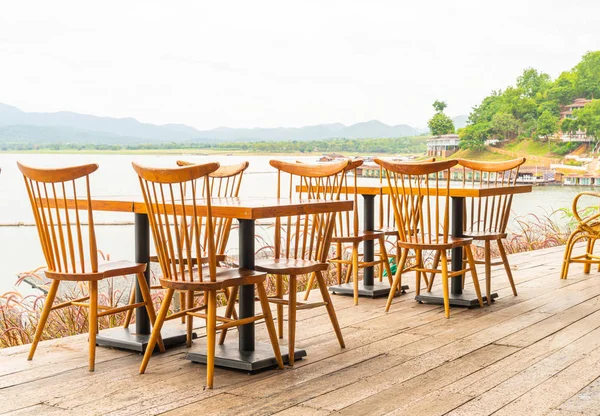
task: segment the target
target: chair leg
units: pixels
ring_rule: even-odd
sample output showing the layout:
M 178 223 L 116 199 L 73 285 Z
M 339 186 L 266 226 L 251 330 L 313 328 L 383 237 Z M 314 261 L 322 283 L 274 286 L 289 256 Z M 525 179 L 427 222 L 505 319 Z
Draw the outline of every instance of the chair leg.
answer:
M 29 351 L 28 360 L 32 360 L 41 337 L 55 298 L 58 288 L 60 281 L 58 280 L 53 280 L 45 300 L 40 318 L 37 326 L 35 335 Z
M 187 299 L 185 292 L 179 292 L 179 310 L 181 311 L 185 311 L 188 307 L 185 300 Z M 184 324 L 185 324 L 186 320 L 187 320 L 185 315 L 184 314 L 181 318 L 181 323 Z
M 283 337 L 284 324 L 283 315 L 284 311 L 283 310 L 283 304 L 277 304 L 277 317 L 278 335 L 281 340 Z M 282 300 L 284 292 L 283 285 L 283 275 L 276 275 L 276 298 Z
M 421 272 L 417 270 L 416 273 L 416 293 L 417 297 L 420 293 L 421 281 Z M 422 251 L 420 250 L 415 250 L 416 252 L 416 267 L 421 269 L 422 265 Z
M 288 362 L 290 366 L 294 366 L 295 338 L 296 329 L 297 301 L 297 285 L 297 277 L 294 275 L 289 275 L 289 286 L 288 321 L 288 349 L 289 353 Z
M 406 261 L 408 254 L 408 249 L 400 249 L 401 255 L 400 261 L 397 265 L 397 268 L 392 285 L 391 285 L 387 303 L 386 302 L 386 307 L 385 311 L 388 312 L 391 306 L 394 297 L 396 293 L 401 287 L 401 280 L 402 274 Z
M 326 308 L 337 338 L 341 348 L 345 348 L 345 344 L 339 324 L 332 301 L 329 292 L 322 274 L 319 270 L 315 274 L 320 291 L 323 299 L 326 304 Z
M 517 296 L 517 290 L 513 279 L 512 272 L 510 266 L 504 246 L 502 242 L 503 241 L 499 239 L 497 242 L 499 250 L 500 255 L 506 272 L 508 279 L 512 289 L 514 297 L 515 296 Z
M 314 284 L 315 278 L 314 273 L 311 273 L 309 277 L 309 278 L 306 291 L 304 295 L 304 300 L 307 301 L 310 294 L 310 290 L 311 291 Z
M 146 281 L 143 273 L 137 274 L 138 283 L 143 299 L 145 303 L 145 307 L 152 325 L 155 325 L 156 319 L 156 315 L 150 291 Z M 159 349 L 161 353 L 165 352 L 165 348 L 160 334 L 159 332 L 157 341 L 159 346 Z
M 149 360 L 153 353 L 154 348 L 158 340 L 165 319 L 169 310 L 170 305 L 174 294 L 174 290 L 169 288 L 166 293 L 162 303 L 154 325 L 152 329 L 152 333 L 151 335 L 139 370 L 140 374 L 144 373 L 147 367 Z
M 353 264 L 352 260 L 350 260 L 347 266 L 346 273 L 344 281 L 345 284 L 349 283 L 353 272 L 353 269 L 352 264 Z
M 129 309 L 126 314 L 124 322 L 123 328 L 128 328 L 131 322 L 131 321 L 133 314 L 133 309 Z M 130 294 L 129 303 L 130 305 L 134 303 L 135 303 L 135 284 L 132 284 L 131 292 Z
M 98 327 L 98 282 L 94 280 L 89 282 L 89 291 L 90 295 L 89 306 L 90 304 L 89 311 L 89 371 L 95 371 L 95 365 L 96 338 Z
M 216 332 L 216 292 L 211 290 L 206 292 L 205 294 L 208 298 L 206 320 L 207 348 L 207 389 L 213 389 L 214 371 Z
M 437 269 L 440 259 L 440 251 L 436 251 L 435 255 L 433 260 L 432 269 Z M 427 292 L 431 292 L 436 273 L 431 271 L 429 281 L 427 288 Z
M 449 318 L 450 314 L 449 301 L 449 289 L 448 266 L 446 250 L 440 250 L 440 256 L 442 276 L 442 280 L 444 307 L 445 317 Z
M 342 264 L 339 262 L 336 263 L 336 268 L 338 285 L 342 285 Z M 341 251 L 342 247 L 341 243 L 336 243 L 336 250 L 337 254 L 335 255 L 340 259 L 338 260 L 342 260 L 342 255 Z
M 257 283 L 256 286 L 263 314 L 265 317 L 265 322 L 268 332 L 269 336 L 278 366 L 281 369 L 283 369 L 283 362 L 278 341 L 277 336 L 269 303 L 264 283 Z M 234 287 L 234 291 L 237 295 L 237 287 Z
M 226 318 L 231 318 L 235 309 L 235 305 L 237 297 L 239 286 L 233 286 L 230 291 L 228 289 L 227 301 L 227 305 L 225 315 Z M 219 345 L 223 345 L 226 337 L 227 331 L 227 327 L 221 331 L 219 341 Z
M 381 260 L 386 271 L 390 285 L 391 285 L 393 281 L 392 276 L 391 269 L 389 263 L 389 259 L 385 246 L 385 240 L 383 237 L 379 239 L 380 244 Z M 380 272 L 380 283 L 382 280 L 382 269 L 384 269 L 380 266 L 379 268 Z
M 185 314 L 186 322 L 186 346 L 191 348 L 192 344 L 193 320 L 193 315 L 189 314 Z M 180 299 L 185 298 L 184 302 L 186 309 L 181 309 L 184 310 L 190 309 L 194 307 L 194 291 L 190 290 L 185 292 L 185 297 L 180 296 Z M 216 292 L 215 295 L 216 297 Z
M 358 255 L 359 243 L 353 243 L 352 260 L 352 266 L 353 284 L 354 306 L 358 305 L 358 290 L 359 284 L 358 277 L 359 279 L 358 273 L 359 269 L 358 260 Z
M 589 260 L 592 260 L 592 258 L 594 247 L 596 240 L 593 238 L 589 237 L 588 240 L 586 248 L 587 248 L 586 254 L 589 256 Z M 584 263 L 584 273 L 588 275 L 591 269 L 591 263 Z
M 483 307 L 483 302 L 482 300 L 480 287 L 473 254 L 470 244 L 469 246 L 465 246 L 464 251 L 466 252 L 467 258 L 471 272 L 471 274 L 473 281 L 474 288 L 477 296 L 480 307 Z M 463 277 L 464 280 L 464 274 Z
M 484 264 L 485 268 L 486 288 L 486 297 L 488 305 L 491 305 L 492 301 L 491 296 L 491 245 L 489 240 L 485 240 L 484 245 Z
M 578 231 L 574 231 L 576 232 L 571 233 L 566 243 L 565 248 L 562 271 L 561 272 L 561 279 L 565 279 L 567 278 L 568 270 L 570 262 L 571 253 L 573 246 L 574 242 L 574 238 Z

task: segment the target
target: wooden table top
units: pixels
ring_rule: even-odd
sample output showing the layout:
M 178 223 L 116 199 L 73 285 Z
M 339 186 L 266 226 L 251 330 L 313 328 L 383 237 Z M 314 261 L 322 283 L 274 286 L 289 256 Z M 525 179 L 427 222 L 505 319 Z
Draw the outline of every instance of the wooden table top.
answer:
M 256 220 L 284 216 L 291 216 L 318 213 L 348 211 L 353 209 L 353 201 L 332 201 L 304 199 L 298 199 L 259 197 L 231 197 L 229 198 L 212 198 L 212 215 L 216 217 Z M 100 211 L 126 212 L 146 214 L 147 212 L 142 196 L 104 196 L 100 197 L 92 197 L 92 209 Z M 75 207 L 75 201 L 67 198 L 67 205 L 70 209 Z M 86 208 L 87 201 L 78 200 L 78 208 Z M 199 207 L 204 208 L 207 206 L 202 204 L 202 200 L 198 200 Z
M 532 185 L 496 186 L 469 187 L 455 186 L 451 186 L 449 190 L 450 197 L 484 197 L 502 195 L 508 195 L 532 192 Z M 382 194 L 387 195 L 391 194 L 389 185 L 383 184 L 375 184 L 371 185 L 357 185 L 357 193 L 361 195 L 378 195 Z M 429 190 L 423 187 L 419 192 L 418 188 L 412 188 L 412 194 L 419 194 L 423 195 L 427 194 L 432 195 L 436 195 L 436 188 L 429 188 Z M 446 195 L 446 187 L 440 187 L 438 195 L 442 196 Z M 305 193 L 307 188 L 303 185 L 302 189 Z M 296 191 L 300 191 L 300 186 L 298 186 Z M 326 190 L 323 187 L 322 191 Z

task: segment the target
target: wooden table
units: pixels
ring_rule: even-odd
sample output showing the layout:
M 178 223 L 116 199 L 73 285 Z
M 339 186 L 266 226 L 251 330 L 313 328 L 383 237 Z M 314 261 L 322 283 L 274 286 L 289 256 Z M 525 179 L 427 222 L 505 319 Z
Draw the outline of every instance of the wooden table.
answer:
M 353 209 L 353 201 L 332 201 L 266 198 L 252 197 L 238 197 L 234 198 L 211 198 L 213 216 L 239 219 L 239 266 L 243 268 L 254 269 L 255 261 L 255 221 L 274 217 L 329 212 L 347 211 Z M 232 368 L 253 371 L 276 365 L 271 344 L 255 343 L 255 324 L 251 323 L 239 327 L 239 342 L 236 347 L 230 344 L 216 345 L 215 365 Z M 146 208 L 141 196 L 92 197 L 92 209 L 101 211 L 124 212 L 135 213 L 135 262 L 148 263 L 146 278 L 149 283 L 150 271 L 150 232 Z M 100 332 L 97 338 L 99 345 L 103 345 L 143 351 L 148 341 L 150 332 L 150 322 L 144 307 L 136 308 L 136 325 L 135 332 L 122 328 L 114 328 Z M 255 316 L 255 294 L 254 285 L 241 286 L 239 293 L 239 318 Z M 163 329 L 162 334 L 165 345 L 185 342 L 185 332 Z M 205 352 L 190 351 L 187 358 L 195 362 L 206 363 Z M 305 351 L 296 349 L 295 358 L 299 359 L 306 355 Z M 136 288 L 136 302 L 141 301 L 141 293 Z M 73 207 L 74 202 L 67 199 L 67 205 Z M 85 209 L 85 201 L 80 202 L 80 207 Z M 286 361 L 287 355 L 283 354 Z
M 462 237 L 464 232 L 463 215 L 464 197 L 483 197 L 527 193 L 532 191 L 532 185 L 476 187 L 469 187 L 455 186 L 451 183 L 449 194 L 451 198 L 451 233 L 453 237 Z M 364 197 L 364 218 L 363 229 L 369 231 L 374 229 L 375 216 L 374 203 L 375 196 L 391 194 L 389 186 L 384 184 L 375 184 L 371 185 L 358 185 L 357 192 Z M 385 282 L 374 282 L 373 267 L 364 269 L 363 281 L 359 285 L 359 296 L 372 297 L 385 296 L 389 295 L 389 284 Z M 478 302 L 475 294 L 463 293 L 462 276 L 451 279 L 450 304 L 458 306 L 476 306 Z M 443 304 L 443 296 L 435 292 L 422 292 L 416 299 L 421 302 Z M 452 249 L 452 271 L 462 270 L 462 247 Z M 373 261 L 374 257 L 374 241 L 364 241 L 364 262 Z M 333 293 L 348 294 L 353 294 L 352 283 L 333 286 L 329 288 Z M 446 195 L 446 188 L 438 190 L 438 195 Z M 430 195 L 436 194 L 436 189 L 429 189 Z M 418 188 L 412 189 L 415 194 L 419 192 Z M 497 297 L 497 293 L 492 293 L 491 298 Z M 421 189 L 421 194 L 427 190 Z

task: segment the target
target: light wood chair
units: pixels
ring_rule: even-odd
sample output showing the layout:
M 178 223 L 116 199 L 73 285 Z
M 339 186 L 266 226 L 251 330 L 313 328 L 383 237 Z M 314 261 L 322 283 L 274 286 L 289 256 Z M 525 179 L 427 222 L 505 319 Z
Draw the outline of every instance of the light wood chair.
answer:
M 472 239 L 476 242 L 482 242 L 484 249 L 484 260 L 475 260 L 475 264 L 481 264 L 485 265 L 486 289 L 487 304 L 491 304 L 491 266 L 503 264 L 513 293 L 517 297 L 517 292 L 510 266 L 502 240 L 506 239 L 507 235 L 506 230 L 509 220 L 512 203 L 513 195 L 499 195 L 498 196 L 464 198 L 464 236 Z M 462 168 L 462 187 L 486 187 L 515 186 L 520 166 L 525 162 L 526 158 L 519 158 L 510 161 L 494 162 L 485 162 L 462 159 L 458 159 L 458 163 Z M 500 257 L 500 261 L 492 262 L 491 244 L 494 240 L 497 244 Z M 432 273 L 427 290 L 431 290 L 436 274 Z M 435 257 L 434 268 L 438 266 L 439 256 Z
M 480 306 L 483 306 L 475 265 L 471 248 L 472 238 L 454 238 L 449 234 L 450 204 L 450 181 L 443 178 L 450 178 L 450 168 L 457 164 L 457 160 L 416 164 L 404 164 L 375 159 L 375 162 L 385 169 L 398 231 L 401 256 L 391 288 L 386 307 L 388 312 L 396 291 L 401 285 L 401 277 L 404 271 L 414 270 L 416 274 L 416 295 L 420 293 L 421 278 L 425 273 L 434 271 L 441 274 L 443 290 L 445 315 L 449 318 L 449 279 L 470 272 Z M 468 260 L 469 267 L 458 271 L 448 271 L 447 251 L 456 247 L 463 247 Z M 439 252 L 441 259 L 441 270 L 436 270 L 425 267 L 423 251 Z M 409 250 L 415 250 L 415 266 L 404 269 Z
M 219 168 L 218 162 L 167 169 L 157 169 L 145 167 L 132 163 L 138 175 L 162 272 L 161 284 L 167 291 L 162 302 L 150 340 L 140 368 L 140 374 L 145 371 L 164 321 L 186 316 L 187 336 L 187 345 L 191 347 L 193 318 L 197 316 L 206 320 L 207 343 L 207 388 L 213 388 L 216 331 L 251 323 L 264 318 L 279 368 L 284 368 L 265 288 L 266 274 L 258 271 L 237 268 L 217 270 L 216 245 L 214 227 L 215 219 L 212 215 L 210 181 L 209 174 Z M 256 285 L 263 313 L 249 318 L 235 319 L 217 316 L 217 292 L 229 287 L 232 293 L 228 305 L 235 301 L 238 290 L 241 285 Z M 174 291 L 185 291 L 187 298 L 187 309 L 167 316 Z M 200 306 L 193 306 L 194 291 L 205 292 L 205 303 Z M 198 313 L 204 309 L 207 313 Z
M 379 266 L 385 268 L 391 285 L 392 277 L 387 252 L 385 246 L 385 233 L 381 231 L 361 231 L 359 225 L 359 212 L 357 186 L 357 168 L 364 164 L 362 159 L 350 160 L 345 170 L 346 174 L 341 179 L 343 184 L 340 199 L 354 201 L 354 210 L 337 214 L 332 240 L 332 244 L 335 244 L 335 255 L 328 260 L 335 265 L 339 285 L 343 282 L 348 283 L 352 275 L 354 304 L 358 306 L 359 270 L 366 267 Z M 379 243 L 380 251 L 376 259 L 372 261 L 360 261 L 360 244 L 369 240 L 374 240 Z M 305 298 L 307 298 L 314 283 L 314 276 L 310 278 Z M 344 258 L 345 248 L 351 248 L 351 259 Z M 346 266 L 346 275 L 342 281 L 342 266 Z M 349 180 L 348 176 L 353 176 Z
M 594 255 L 593 252 L 596 240 L 600 238 L 600 210 L 597 204 L 591 204 L 589 199 L 593 199 L 600 198 L 600 193 L 594 192 L 580 192 L 573 200 L 572 210 L 574 218 L 577 222 L 575 229 L 570 235 L 566 243 L 563 264 L 561 274 L 561 279 L 567 279 L 570 263 L 580 263 L 584 264 L 584 273 L 589 274 L 592 264 L 597 264 L 600 272 L 600 256 Z M 573 256 L 573 251 L 575 244 L 583 240 L 587 240 L 585 254 Z M 579 201 L 583 198 L 588 200 L 584 207 L 579 207 Z
M 249 167 L 249 162 L 245 161 L 238 164 L 224 166 L 220 166 L 217 170 L 208 174 L 209 178 L 210 190 L 213 198 L 217 198 L 238 197 L 244 172 Z M 216 254 L 217 262 L 224 262 L 227 260 L 226 251 L 233 220 L 230 218 L 217 218 L 216 216 L 213 220 L 213 230 L 215 234 Z M 180 310 L 186 310 L 186 294 L 180 291 L 179 298 Z M 194 165 L 194 163 L 179 160 L 176 162 L 178 166 L 187 166 Z M 125 322 L 125 328 L 130 324 L 132 313 L 128 312 Z M 223 288 L 223 294 L 226 298 L 230 297 L 228 288 Z M 150 261 L 158 264 L 158 256 L 151 256 Z M 130 296 L 132 303 L 135 296 L 135 291 L 133 287 Z M 151 286 L 151 289 L 162 289 L 162 286 Z M 185 316 L 181 316 L 182 324 L 186 320 Z M 201 240 L 205 243 L 206 236 L 201 236 Z M 223 338 L 226 331 L 224 330 L 220 333 Z M 233 314 L 234 318 L 238 319 L 234 309 Z M 207 258 L 202 259 L 206 264 Z
M 288 336 L 289 364 L 294 365 L 296 323 L 297 311 L 321 306 L 325 307 L 341 348 L 346 348 L 332 301 L 322 273 L 328 269 L 329 265 L 327 261 L 335 225 L 336 213 L 322 213 L 281 218 L 276 217 L 275 230 L 274 258 L 257 260 L 255 269 L 274 275 L 276 284 L 276 295 L 268 300 L 277 305 L 277 317 L 279 337 L 283 338 L 283 306 L 288 305 Z M 348 161 L 344 161 L 318 165 L 299 164 L 273 160 L 269 162 L 278 172 L 278 180 L 277 197 L 287 197 L 299 200 L 305 199 L 338 200 L 340 196 L 342 181 Z M 297 276 L 309 274 L 316 279 L 323 301 L 319 302 L 307 303 L 297 301 Z M 289 276 L 289 295 L 287 300 L 284 299 L 283 275 Z M 300 192 L 296 192 L 298 187 L 302 188 Z
M 47 265 L 46 275 L 52 282 L 46 298 L 28 358 L 32 359 L 48 318 L 50 311 L 69 306 L 85 307 L 89 309 L 89 371 L 95 370 L 95 349 L 99 318 L 145 306 L 151 322 L 155 322 L 155 312 L 149 290 L 144 275 L 146 265 L 123 261 L 99 264 L 90 192 L 90 182 L 89 175 L 98 169 L 98 164 L 93 164 L 55 169 L 43 169 L 26 166 L 17 161 L 18 168 L 23 175 L 33 211 L 40 241 Z M 143 297 L 144 302 L 128 304 L 122 307 L 98 305 L 98 282 L 106 278 L 135 274 Z M 61 281 L 88 282 L 90 295 L 53 305 Z M 162 340 L 158 339 L 161 351 L 165 351 Z M 73 204 L 68 203 L 66 199 L 74 199 Z M 87 226 L 81 223 L 87 219 Z
M 393 208 L 391 202 L 390 194 L 379 193 L 378 204 L 378 223 L 377 230 L 381 231 L 385 234 L 387 243 L 393 245 L 393 250 L 387 251 L 388 259 L 398 261 L 398 254 L 401 251 L 398 245 L 398 241 L 399 235 L 396 226 Z M 400 162 L 396 161 L 388 161 L 391 163 L 426 163 L 435 161 L 434 157 L 413 161 L 404 161 Z M 380 172 L 379 179 L 380 185 L 384 185 L 384 169 L 380 167 Z M 384 268 L 379 267 L 379 281 L 383 281 L 383 272 Z M 381 257 L 381 252 L 379 251 L 374 254 L 379 257 Z M 415 257 L 413 256 L 409 256 L 408 258 Z

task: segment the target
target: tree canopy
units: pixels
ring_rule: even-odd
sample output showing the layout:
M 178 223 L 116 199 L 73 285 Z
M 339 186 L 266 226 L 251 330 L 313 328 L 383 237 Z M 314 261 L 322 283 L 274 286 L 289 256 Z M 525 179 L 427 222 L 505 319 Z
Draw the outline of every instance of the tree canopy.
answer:
M 444 101 L 437 100 L 433 102 L 433 106 L 436 112 L 432 118 L 428 122 L 428 126 L 432 135 L 439 136 L 439 135 L 448 134 L 454 133 L 455 130 L 453 122 L 443 111 L 447 107 L 447 103 Z
M 509 140 L 516 138 L 547 139 L 560 130 L 571 131 L 584 125 L 589 126 L 592 136 L 594 127 L 593 117 L 583 113 L 581 109 L 573 113 L 574 118 L 584 117 L 576 125 L 571 121 L 564 120 L 565 126 L 561 128 L 560 113 L 565 105 L 572 103 L 575 98 L 600 98 L 600 51 L 587 52 L 578 64 L 570 70 L 562 73 L 554 80 L 547 74 L 529 67 L 517 78 L 514 86 L 510 86 L 503 90 L 492 91 L 490 95 L 484 98 L 481 103 L 473 108 L 469 116 L 468 125 L 459 131 L 462 148 L 481 149 L 485 147 L 485 141 L 490 139 Z M 600 140 L 600 136 L 593 136 Z

